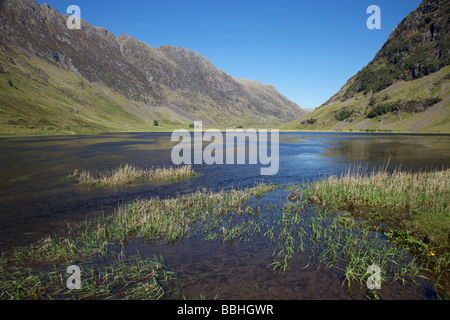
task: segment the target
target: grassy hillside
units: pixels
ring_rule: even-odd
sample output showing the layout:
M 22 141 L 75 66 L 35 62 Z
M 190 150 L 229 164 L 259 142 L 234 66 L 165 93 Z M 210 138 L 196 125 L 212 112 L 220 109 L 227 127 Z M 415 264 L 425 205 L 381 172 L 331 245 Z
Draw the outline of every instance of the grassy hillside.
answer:
M 13 134 L 93 133 L 109 131 L 142 131 L 164 130 L 168 127 L 180 125 L 181 118 L 169 110 L 158 110 L 153 111 L 135 101 L 130 100 L 106 87 L 99 84 L 91 83 L 73 73 L 55 64 L 49 63 L 37 57 L 28 56 L 16 49 L 11 49 L 7 58 L 5 52 L 0 51 L 0 61 L 9 61 L 8 65 L 2 65 L 0 75 L 0 134 Z M 158 121 L 159 127 L 153 125 L 154 120 Z
M 326 130 L 349 131 L 384 132 L 450 132 L 450 65 L 439 71 L 419 79 L 408 81 L 400 81 L 376 93 L 370 93 L 360 92 L 348 100 L 332 99 L 312 112 L 292 122 L 281 127 L 284 130 Z M 345 87 L 340 91 L 346 91 Z
M 106 86 L 97 82 L 91 82 L 59 65 L 10 47 L 4 47 L 0 52 L 0 135 L 31 134 L 81 134 L 106 132 L 149 131 L 172 131 L 179 128 L 189 128 L 189 124 L 199 119 L 203 120 L 205 129 L 208 126 L 221 129 L 240 126 L 255 127 L 279 123 L 279 118 L 265 114 L 263 109 L 260 114 L 245 106 L 253 103 L 243 97 L 236 97 L 236 101 L 241 107 L 224 109 L 224 105 L 204 95 L 193 96 L 186 91 L 172 89 L 162 84 L 158 87 L 165 99 L 163 104 L 151 106 L 147 103 L 130 99 Z M 251 81 L 246 81 L 247 85 L 251 84 L 255 98 L 267 99 L 269 106 L 280 105 L 289 101 L 270 86 Z M 156 119 L 158 126 L 153 125 Z M 265 117 L 265 123 L 260 121 Z

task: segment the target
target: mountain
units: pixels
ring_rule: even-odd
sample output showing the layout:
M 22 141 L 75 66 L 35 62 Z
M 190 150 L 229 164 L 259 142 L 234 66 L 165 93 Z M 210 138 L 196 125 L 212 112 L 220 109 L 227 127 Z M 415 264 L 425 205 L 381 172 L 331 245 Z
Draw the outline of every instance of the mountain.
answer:
M 341 90 L 310 114 L 303 116 L 284 126 L 285 129 L 366 131 L 450 132 L 450 107 L 449 86 L 450 82 L 449 51 L 450 45 L 449 38 L 450 0 L 425 0 L 396 27 L 384 45 L 371 62 L 348 81 Z
M 83 20 L 80 29 L 70 30 L 67 26 L 68 16 L 63 16 L 47 4 L 40 5 L 33 0 L 0 0 L 0 133 L 78 132 L 83 133 L 111 131 L 162 130 L 188 125 L 195 120 L 203 120 L 204 124 L 221 128 L 232 126 L 271 126 L 280 124 L 307 113 L 282 95 L 272 86 L 252 81 L 233 78 L 213 65 L 208 59 L 188 49 L 166 45 L 154 48 L 128 35 L 116 36 L 104 28 L 92 26 Z M 157 128 L 152 125 L 155 119 L 160 124 Z

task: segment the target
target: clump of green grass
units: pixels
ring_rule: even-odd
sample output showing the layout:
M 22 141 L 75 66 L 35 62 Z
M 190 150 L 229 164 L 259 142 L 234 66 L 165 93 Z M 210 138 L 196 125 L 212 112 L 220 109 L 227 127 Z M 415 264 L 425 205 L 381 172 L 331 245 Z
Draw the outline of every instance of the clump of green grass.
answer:
M 267 184 L 262 182 L 258 182 L 260 183 L 256 183 L 254 187 L 250 188 L 246 188 L 246 191 L 250 193 L 251 195 L 256 197 L 259 198 L 263 196 L 267 193 L 283 187 L 283 185 L 276 185 L 272 183 Z
M 374 219 L 384 223 L 384 232 L 395 246 L 401 246 L 410 250 L 423 267 L 433 272 L 436 277 L 444 282 L 448 280 L 450 260 L 450 202 L 450 170 L 423 172 L 407 172 L 397 169 L 390 173 L 386 169 L 374 171 L 367 175 L 362 168 L 352 168 L 340 176 L 331 176 L 322 180 L 307 184 L 301 192 L 307 197 L 314 195 L 319 198 L 321 203 L 335 209 L 344 207 L 369 220 Z
M 196 175 L 195 171 L 188 165 L 174 168 L 170 167 L 146 169 L 142 169 L 129 164 L 124 164 L 114 170 L 101 173 L 95 176 L 88 170 L 76 170 L 67 177 L 70 179 L 75 179 L 79 185 L 102 187 L 107 187 L 124 185 L 132 183 L 140 179 L 146 182 L 154 183 L 178 181 L 188 179 Z
M 144 298 L 157 299 L 165 295 L 161 285 L 161 279 L 166 281 L 172 277 L 157 260 L 138 260 L 128 264 L 118 264 L 114 259 L 112 265 L 100 269 L 88 267 L 88 278 L 84 272 L 82 288 L 85 290 L 69 292 L 64 291 L 65 285 L 61 279 L 67 279 L 63 272 L 56 270 L 41 272 L 26 266 L 31 264 L 35 266 L 51 263 L 70 264 L 75 260 L 77 265 L 100 257 L 106 259 L 112 254 L 111 249 L 116 245 L 123 246 L 130 240 L 134 240 L 170 242 L 203 234 L 205 240 L 217 240 L 227 242 L 247 239 L 253 234 L 260 231 L 259 217 L 261 211 L 245 204 L 255 192 L 251 189 L 214 192 L 203 189 L 191 194 L 166 199 L 152 198 L 144 200 L 137 200 L 119 207 L 110 215 L 104 215 L 72 225 L 68 225 L 67 230 L 58 234 L 47 236 L 28 246 L 15 249 L 7 254 L 2 254 L 0 258 L 0 286 L 2 293 L 0 299 L 38 299 L 57 298 L 80 299 L 99 298 L 103 299 L 120 298 L 139 299 Z M 254 188 L 264 189 L 261 184 Z
M 59 299 L 119 299 L 158 300 L 166 294 L 164 287 L 175 277 L 174 273 L 166 269 L 162 257 L 143 258 L 139 256 L 127 260 L 121 259 L 112 260 L 110 265 L 100 266 L 94 263 L 87 264 L 68 260 L 67 266 L 73 263 L 80 266 L 81 272 L 81 288 L 76 290 L 68 290 L 66 281 L 68 276 L 64 265 L 55 265 L 40 269 L 21 266 L 15 266 L 2 269 L 0 276 L 0 285 L 2 289 L 0 293 L 0 300 Z
M 212 230 L 223 230 L 223 221 L 234 215 L 241 215 L 245 213 L 246 209 L 243 204 L 250 198 L 250 194 L 241 190 L 236 190 L 215 192 L 204 190 L 200 190 L 192 194 L 169 199 L 162 200 L 158 198 L 154 198 L 146 200 L 138 200 L 131 204 L 131 206 L 119 208 L 115 214 L 109 217 L 110 221 L 105 226 L 113 226 L 111 233 L 117 234 L 121 238 L 137 237 L 149 240 L 157 239 L 170 241 L 179 240 L 186 236 L 194 235 L 198 233 L 206 233 Z
M 367 270 L 369 266 L 376 265 L 381 269 L 383 283 L 401 282 L 405 283 L 414 282 L 417 277 L 421 277 L 421 269 L 405 251 L 391 246 L 380 234 L 372 233 L 366 228 L 361 228 L 355 224 L 340 223 L 339 217 L 333 209 L 317 207 L 314 212 L 304 210 L 304 203 L 298 202 L 286 201 L 281 216 L 265 234 L 276 246 L 273 253 L 274 258 L 273 269 L 285 272 L 289 269 L 292 262 L 298 254 L 305 256 L 307 263 L 303 268 L 307 268 L 312 264 L 327 268 L 334 268 L 342 272 L 343 284 L 346 283 L 348 288 L 354 283 L 364 286 L 368 277 Z
M 208 239 L 217 239 L 221 238 L 227 241 L 249 235 L 259 228 L 256 219 L 261 211 L 245 204 L 252 196 L 253 188 L 243 190 L 237 189 L 215 192 L 204 189 L 191 194 L 165 199 L 155 197 L 143 200 L 137 200 L 120 206 L 112 214 L 99 216 L 94 219 L 83 221 L 68 227 L 66 232 L 45 237 L 26 247 L 16 248 L 5 261 L 25 261 L 32 262 L 48 260 L 56 261 L 107 253 L 109 245 L 115 243 L 122 244 L 131 239 L 170 241 L 180 240 L 186 237 L 202 234 Z M 261 184 L 254 188 L 262 189 Z
M 402 224 L 407 227 L 418 237 L 425 238 L 436 245 L 445 247 L 449 245 L 450 221 L 450 170 L 411 173 L 399 170 L 390 173 L 385 170 L 374 171 L 366 176 L 361 168 L 350 169 L 339 177 L 331 176 L 323 180 L 311 183 L 303 193 L 308 194 L 315 194 L 321 201 L 338 206 L 343 205 L 351 205 L 355 207 L 365 207 L 369 210 L 376 211 L 383 216 L 402 220 Z

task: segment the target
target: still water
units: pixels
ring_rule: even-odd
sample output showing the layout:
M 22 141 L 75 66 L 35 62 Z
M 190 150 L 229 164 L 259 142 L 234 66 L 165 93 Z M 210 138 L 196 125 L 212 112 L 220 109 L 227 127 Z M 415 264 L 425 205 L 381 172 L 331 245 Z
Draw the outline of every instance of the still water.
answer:
M 141 167 L 172 166 L 171 151 L 175 143 L 170 141 L 171 133 L 122 133 L 87 136 L 23 137 L 0 138 L 0 250 L 4 251 L 16 246 L 26 245 L 72 222 L 91 216 L 110 213 L 119 205 L 138 198 L 143 199 L 155 196 L 165 198 L 193 192 L 202 187 L 218 190 L 236 187 L 251 187 L 260 181 L 285 184 L 318 179 L 330 174 L 337 174 L 350 166 L 361 165 L 369 168 L 389 165 L 390 169 L 401 167 L 410 170 L 442 169 L 450 167 L 450 135 L 415 135 L 336 133 L 280 133 L 280 160 L 278 174 L 271 176 L 260 176 L 260 165 L 193 165 L 193 169 L 202 175 L 189 180 L 165 185 L 140 184 L 104 189 L 86 190 L 63 178 L 76 169 L 96 171 L 111 170 L 126 162 Z M 200 294 L 212 299 L 218 292 L 221 299 L 233 298 L 296 299 L 351 298 L 355 296 L 342 289 L 340 277 L 331 271 L 316 271 L 312 269 L 280 275 L 260 271 L 266 269 L 272 252 L 261 239 L 246 243 L 237 243 L 231 246 L 219 246 L 191 238 L 176 245 L 162 247 L 137 245 L 141 250 L 163 255 L 166 263 L 184 280 L 184 295 L 189 298 L 198 298 Z M 432 289 L 426 286 L 405 293 L 405 288 L 390 291 L 387 298 L 428 298 Z M 274 193 L 272 201 L 284 201 L 285 194 Z

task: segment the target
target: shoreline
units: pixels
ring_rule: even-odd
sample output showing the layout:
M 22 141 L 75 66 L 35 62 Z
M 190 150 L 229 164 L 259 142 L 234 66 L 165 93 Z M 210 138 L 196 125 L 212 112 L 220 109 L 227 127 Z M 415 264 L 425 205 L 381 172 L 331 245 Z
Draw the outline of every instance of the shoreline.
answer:
M 388 132 L 382 131 L 378 132 L 356 131 L 342 131 L 320 130 L 294 130 L 278 129 L 280 134 L 293 133 L 308 133 L 331 134 L 347 134 L 356 135 L 360 134 L 369 135 L 418 135 L 441 136 L 450 136 L 450 132 L 408 132 L 410 131 Z M 111 131 L 84 133 L 63 133 L 59 132 L 54 134 L 48 133 L 36 133 L 0 134 L 0 138 L 32 137 L 63 137 L 86 136 L 96 136 L 108 134 L 117 134 L 160 133 L 172 133 L 172 131 L 156 130 L 149 131 L 147 130 L 138 131 Z M 195 131 L 192 129 L 179 127 L 175 127 L 175 129 L 185 129 L 191 132 Z M 221 128 L 220 131 L 224 132 L 229 128 Z M 243 128 L 244 131 L 251 128 Z M 206 130 L 214 128 L 207 127 Z M 262 129 L 258 127 L 254 127 L 255 129 Z M 272 128 L 275 130 L 278 128 Z

